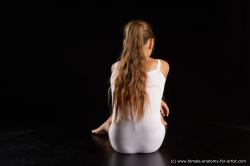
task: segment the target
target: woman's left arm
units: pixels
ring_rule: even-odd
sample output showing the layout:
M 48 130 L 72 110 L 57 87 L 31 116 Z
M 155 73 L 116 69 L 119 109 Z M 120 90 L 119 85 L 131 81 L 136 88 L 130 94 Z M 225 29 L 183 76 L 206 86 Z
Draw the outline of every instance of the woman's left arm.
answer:
M 167 104 L 167 103 L 162 100 L 161 103 L 161 110 L 160 110 L 163 116 L 168 116 L 169 114 L 169 108 Z

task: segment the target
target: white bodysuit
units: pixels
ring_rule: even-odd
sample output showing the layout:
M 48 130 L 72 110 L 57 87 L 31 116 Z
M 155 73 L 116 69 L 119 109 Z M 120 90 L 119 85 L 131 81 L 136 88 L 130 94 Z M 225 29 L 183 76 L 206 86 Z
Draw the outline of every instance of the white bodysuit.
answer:
M 157 151 L 160 147 L 163 142 L 165 135 L 166 129 L 164 125 L 161 120 L 161 115 L 160 110 L 162 97 L 166 80 L 166 79 L 160 70 L 161 61 L 157 58 L 157 68 L 148 72 L 147 73 L 148 79 L 146 87 L 146 90 L 148 94 L 149 100 L 149 105 L 145 109 L 144 117 L 141 121 L 137 122 L 133 121 L 129 115 L 127 120 L 116 123 L 114 122 L 115 108 L 113 108 L 112 118 L 112 122 L 109 129 L 108 134 L 111 144 L 111 145 L 115 151 L 122 153 L 130 154 L 135 153 L 149 153 Z M 110 78 L 111 84 L 111 91 L 113 96 L 114 88 L 114 82 L 117 75 L 116 65 L 112 73 Z M 125 111 L 129 112 L 131 110 L 126 107 L 128 109 Z

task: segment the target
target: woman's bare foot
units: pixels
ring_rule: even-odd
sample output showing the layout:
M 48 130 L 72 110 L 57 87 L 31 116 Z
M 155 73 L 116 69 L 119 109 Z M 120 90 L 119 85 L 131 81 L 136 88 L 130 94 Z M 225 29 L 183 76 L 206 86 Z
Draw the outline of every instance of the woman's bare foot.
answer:
M 102 134 L 107 134 L 111 123 L 111 118 L 107 118 L 109 119 L 105 122 L 99 127 L 91 131 L 93 134 L 101 135 Z
M 99 127 L 93 130 L 92 131 L 93 134 L 97 134 L 98 135 L 103 134 L 107 134 L 108 130 L 107 124 L 104 124 Z

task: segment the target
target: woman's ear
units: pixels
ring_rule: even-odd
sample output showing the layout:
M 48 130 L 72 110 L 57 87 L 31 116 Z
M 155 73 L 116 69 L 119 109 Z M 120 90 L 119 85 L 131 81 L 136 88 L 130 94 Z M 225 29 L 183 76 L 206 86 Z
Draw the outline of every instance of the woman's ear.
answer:
M 150 38 L 149 41 L 149 49 L 151 50 L 153 48 L 154 42 L 153 38 Z

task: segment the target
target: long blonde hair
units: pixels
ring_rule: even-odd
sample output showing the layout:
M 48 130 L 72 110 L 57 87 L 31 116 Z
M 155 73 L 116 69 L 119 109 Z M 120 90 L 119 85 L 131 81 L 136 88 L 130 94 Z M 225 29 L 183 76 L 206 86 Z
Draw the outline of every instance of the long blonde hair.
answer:
M 144 115 L 144 111 L 145 105 L 148 101 L 148 96 L 146 90 L 147 73 L 146 72 L 145 63 L 146 57 L 143 49 L 148 39 L 152 38 L 155 39 L 151 26 L 146 22 L 142 20 L 132 20 L 125 25 L 124 29 L 124 33 L 123 48 L 120 57 L 118 58 L 119 62 L 117 65 L 117 70 L 118 74 L 115 80 L 115 85 L 114 92 L 112 95 L 112 108 L 116 108 L 115 117 L 115 122 L 119 113 L 119 120 L 126 118 L 125 113 L 125 106 L 128 106 L 131 110 L 130 114 L 132 120 L 138 121 L 142 119 Z

